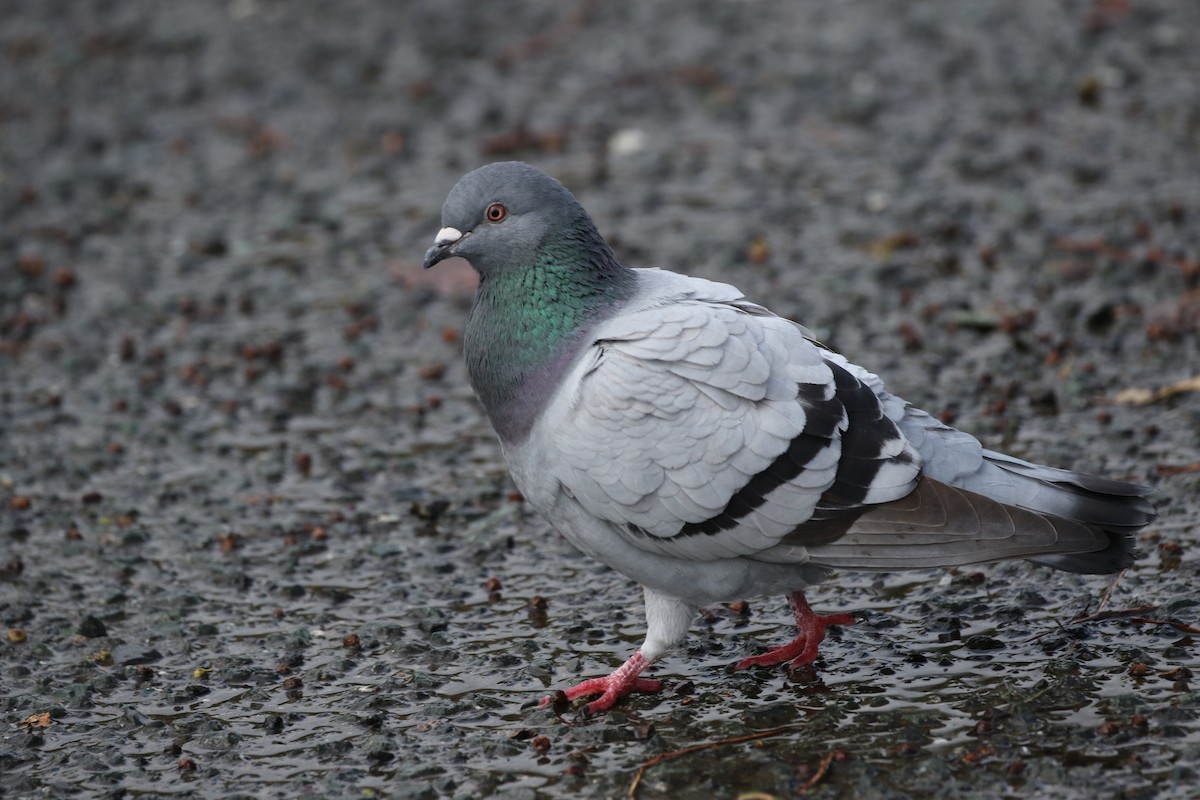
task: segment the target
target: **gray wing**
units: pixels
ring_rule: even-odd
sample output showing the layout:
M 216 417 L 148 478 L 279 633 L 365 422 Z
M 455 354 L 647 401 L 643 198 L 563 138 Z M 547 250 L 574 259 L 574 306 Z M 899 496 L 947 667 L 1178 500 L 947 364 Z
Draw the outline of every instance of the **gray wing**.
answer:
M 706 296 L 707 282 L 694 281 L 692 294 L 627 312 L 598 329 L 589 366 L 576 386 L 564 388 L 574 396 L 569 411 L 545 422 L 548 435 L 560 450 L 567 469 L 558 477 L 563 489 L 592 515 L 610 522 L 615 532 L 641 548 L 695 561 L 752 555 L 802 562 L 804 553 L 778 551 L 779 542 L 825 506 L 846 508 L 898 499 L 911 492 L 920 473 L 920 460 L 869 386 L 806 337 L 802 328 L 734 298 Z

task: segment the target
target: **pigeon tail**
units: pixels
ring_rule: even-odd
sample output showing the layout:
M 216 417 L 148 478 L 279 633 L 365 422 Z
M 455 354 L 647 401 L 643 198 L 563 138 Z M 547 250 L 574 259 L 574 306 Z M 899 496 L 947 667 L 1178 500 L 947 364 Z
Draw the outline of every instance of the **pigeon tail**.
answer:
M 792 545 L 805 547 L 812 563 L 826 567 L 870 571 L 961 566 L 1013 559 L 1028 559 L 1077 573 L 1113 573 L 1129 565 L 1133 558 L 1131 528 L 1107 529 L 1096 524 L 1030 510 L 929 478 L 922 478 L 914 492 L 900 500 L 851 511 L 831 510 L 824 519 L 811 521 L 785 539 Z
M 1104 534 L 1108 545 L 1102 549 L 1029 560 L 1057 569 L 1078 574 L 1111 574 L 1126 568 L 1135 561 L 1135 532 L 1155 519 L 1156 513 L 1147 497 L 1152 491 L 1149 487 L 1031 463 L 985 449 L 983 456 L 990 470 L 1004 476 L 1015 491 L 1024 496 L 1015 505 L 1081 523 Z
M 1149 487 L 1041 465 L 983 448 L 973 436 L 949 427 L 919 409 L 908 406 L 898 424 L 921 454 L 926 477 L 969 491 L 1005 505 L 1034 513 L 1060 530 L 1085 528 L 1086 536 L 1067 538 L 1055 554 L 1027 554 L 1026 559 L 1058 569 L 1081 574 L 1113 574 L 1130 565 L 1135 558 L 1134 541 L 1136 531 L 1153 521 L 1157 514 L 1147 497 L 1153 492 Z
M 1113 574 L 1125 569 L 1133 563 L 1137 556 L 1133 535 L 1126 532 L 1103 530 L 1108 539 L 1108 545 L 1101 550 L 1046 557 L 1031 558 L 1026 560 L 1059 570 L 1077 574 Z

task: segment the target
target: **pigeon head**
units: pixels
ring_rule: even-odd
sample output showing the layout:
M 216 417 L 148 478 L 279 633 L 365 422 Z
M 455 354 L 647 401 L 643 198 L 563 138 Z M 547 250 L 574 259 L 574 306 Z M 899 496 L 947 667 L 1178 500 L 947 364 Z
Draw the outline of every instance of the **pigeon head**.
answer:
M 635 291 L 636 273 L 620 264 L 578 201 L 559 182 L 526 163 L 508 162 L 488 165 L 464 175 L 452 189 L 442 209 L 442 227 L 424 258 L 426 269 L 450 257 L 464 257 L 480 275 L 480 282 L 463 336 L 464 352 L 471 381 L 500 436 L 507 441 L 521 441 L 594 326 L 614 314 Z
M 615 262 L 615 258 L 574 196 L 556 180 L 530 165 L 522 162 L 501 162 L 484 166 L 463 176 L 449 193 L 442 210 L 442 227 L 424 258 L 424 267 L 429 268 L 450 257 L 463 257 L 486 279 L 504 272 L 536 267 L 548 257 L 586 269 L 597 260 Z

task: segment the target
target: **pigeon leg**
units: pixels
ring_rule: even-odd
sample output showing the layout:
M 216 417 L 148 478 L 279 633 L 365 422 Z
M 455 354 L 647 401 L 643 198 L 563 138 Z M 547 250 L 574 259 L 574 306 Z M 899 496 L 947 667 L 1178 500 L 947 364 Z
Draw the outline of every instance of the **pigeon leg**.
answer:
M 598 698 L 587 705 L 587 713 L 593 714 L 608 710 L 621 698 L 633 692 L 653 692 L 662 689 L 662 681 L 655 679 L 639 678 L 639 674 L 652 662 L 639 651 L 626 661 L 622 666 L 606 677 L 589 679 L 565 691 L 566 697 L 570 700 L 589 695 L 600 694 Z M 540 703 L 541 708 L 553 703 L 553 697 L 546 697 Z
M 744 659 L 736 665 L 736 669 L 745 669 L 756 666 L 771 666 L 790 660 L 793 668 L 810 664 L 816 659 L 820 642 L 826 637 L 825 627 L 832 624 L 843 625 L 855 624 L 856 620 L 851 614 L 845 613 L 829 615 L 817 615 L 809 606 L 803 593 L 798 591 L 788 595 L 788 601 L 795 618 L 799 634 L 794 640 L 786 645 L 772 649 L 761 655 Z

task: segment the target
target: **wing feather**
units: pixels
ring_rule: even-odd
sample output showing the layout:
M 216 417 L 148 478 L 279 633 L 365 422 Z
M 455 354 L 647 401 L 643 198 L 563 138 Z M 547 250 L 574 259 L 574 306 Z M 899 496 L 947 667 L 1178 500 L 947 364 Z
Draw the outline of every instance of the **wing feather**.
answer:
M 590 514 L 610 522 L 613 530 L 641 548 L 695 561 L 745 556 L 776 548 L 787 534 L 810 519 L 831 492 L 845 499 L 875 494 L 890 500 L 907 495 L 920 473 L 919 461 L 866 383 L 812 341 L 800 327 L 747 303 L 718 284 L 675 277 L 673 297 L 651 296 L 596 328 L 593 347 L 597 354 L 569 391 L 574 399 L 564 411 L 546 420 L 548 440 L 555 442 L 567 467 L 558 474 L 564 489 Z M 876 486 L 873 475 L 887 478 Z

